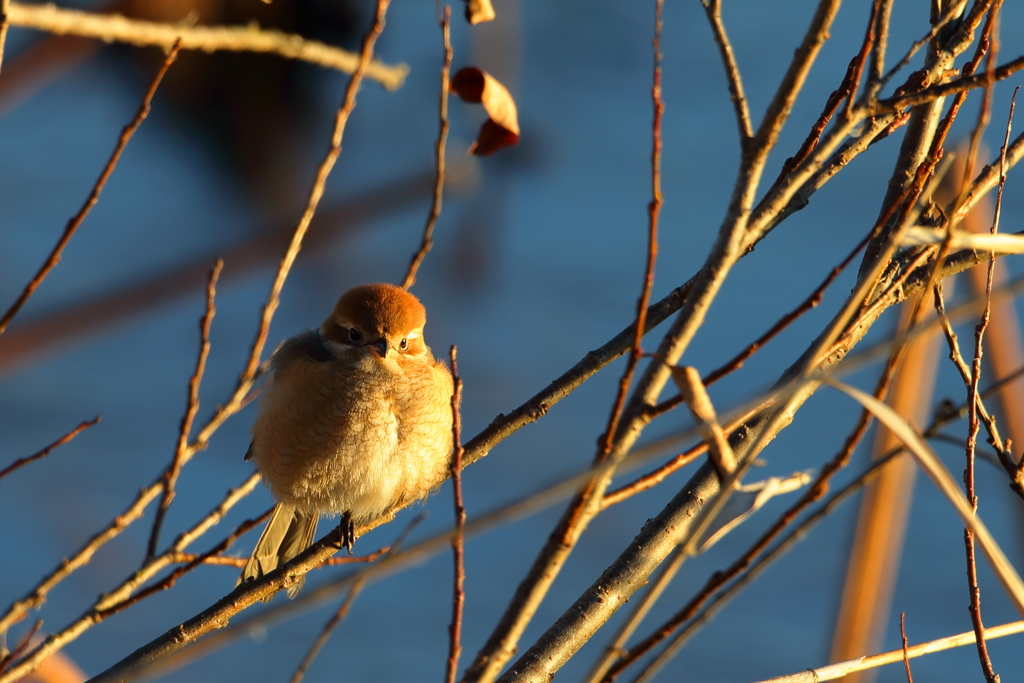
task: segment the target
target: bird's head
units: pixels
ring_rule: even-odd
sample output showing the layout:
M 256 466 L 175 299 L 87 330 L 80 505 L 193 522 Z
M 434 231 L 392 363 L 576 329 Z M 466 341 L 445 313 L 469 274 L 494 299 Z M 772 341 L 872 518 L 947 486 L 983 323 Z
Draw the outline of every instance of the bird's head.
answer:
M 320 329 L 320 334 L 329 345 L 336 344 L 343 350 L 347 348 L 385 358 L 398 356 L 417 357 L 430 352 L 423 339 L 423 330 L 426 320 L 426 310 L 416 297 L 399 287 L 388 284 L 370 284 L 351 288 L 340 297 L 331 315 L 325 320 Z

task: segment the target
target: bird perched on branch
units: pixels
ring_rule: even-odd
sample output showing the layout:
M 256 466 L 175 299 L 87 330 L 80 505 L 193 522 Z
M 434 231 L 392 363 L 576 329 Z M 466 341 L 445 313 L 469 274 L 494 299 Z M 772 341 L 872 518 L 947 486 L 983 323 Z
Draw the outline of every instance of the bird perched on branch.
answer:
M 258 578 L 298 555 L 313 542 L 319 515 L 341 515 L 342 545 L 351 551 L 358 527 L 391 515 L 407 503 L 424 498 L 447 477 L 452 449 L 452 411 L 453 381 L 446 363 L 434 359 L 422 336 L 427 314 L 417 298 L 403 289 L 386 283 L 355 287 L 341 296 L 332 313 L 317 330 L 308 330 L 284 342 L 272 357 L 268 382 L 262 392 L 247 459 L 252 459 L 278 503 L 239 581 Z M 288 591 L 292 598 L 301 589 L 302 579 Z

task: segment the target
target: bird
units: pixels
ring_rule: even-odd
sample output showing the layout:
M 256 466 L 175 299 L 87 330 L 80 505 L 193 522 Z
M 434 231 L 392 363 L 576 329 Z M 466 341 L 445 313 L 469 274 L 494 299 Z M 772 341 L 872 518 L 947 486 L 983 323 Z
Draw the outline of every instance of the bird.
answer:
M 453 378 L 444 360 L 436 360 L 422 336 L 427 314 L 419 299 L 404 289 L 390 284 L 369 284 L 351 288 L 340 297 L 331 314 L 317 330 L 307 330 L 283 342 L 272 356 L 267 381 L 261 392 L 246 460 L 252 460 L 277 504 L 239 580 L 239 584 L 263 576 L 312 545 L 320 515 L 340 515 L 341 544 L 351 554 L 357 528 L 388 517 L 407 504 L 422 499 L 442 484 L 448 474 L 453 450 Z M 299 594 L 305 577 L 289 588 L 289 598 Z

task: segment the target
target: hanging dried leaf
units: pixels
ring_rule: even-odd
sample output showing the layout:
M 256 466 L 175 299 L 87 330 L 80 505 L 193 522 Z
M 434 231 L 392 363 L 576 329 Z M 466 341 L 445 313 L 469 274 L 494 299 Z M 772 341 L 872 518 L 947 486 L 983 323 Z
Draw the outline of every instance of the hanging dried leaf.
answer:
M 495 12 L 490 0 L 466 0 L 465 17 L 469 24 L 474 25 L 485 22 L 492 21 L 495 17 Z
M 475 67 L 467 67 L 459 70 L 451 80 L 450 89 L 466 102 L 482 104 L 490 119 L 483 124 L 476 140 L 470 149 L 470 153 L 480 156 L 489 156 L 501 148 L 517 144 L 519 137 L 519 129 L 515 102 L 506 88 L 489 74 Z

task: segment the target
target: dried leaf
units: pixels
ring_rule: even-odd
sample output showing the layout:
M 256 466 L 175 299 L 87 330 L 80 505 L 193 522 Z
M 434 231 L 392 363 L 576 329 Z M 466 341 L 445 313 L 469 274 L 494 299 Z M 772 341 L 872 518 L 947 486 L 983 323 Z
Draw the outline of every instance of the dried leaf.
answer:
M 737 487 L 725 504 L 708 529 L 698 551 L 702 553 L 713 545 L 733 529 L 751 516 L 773 497 L 799 490 L 812 479 L 808 472 L 798 472 L 785 479 L 773 477 L 763 481 Z
M 475 67 L 467 67 L 459 70 L 451 80 L 450 89 L 466 102 L 482 104 L 490 119 L 484 123 L 476 140 L 470 149 L 470 153 L 480 156 L 487 156 L 504 147 L 516 145 L 520 136 L 515 102 L 506 88 L 489 74 Z
M 866 408 L 902 442 L 936 486 L 949 500 L 978 540 L 996 575 L 1019 613 L 1024 617 L 1024 583 L 986 527 L 968 504 L 965 496 L 942 463 L 923 439 L 909 423 L 889 406 L 867 393 L 848 385 L 826 377 L 823 382 L 849 395 Z
M 698 372 L 695 368 L 686 366 L 672 366 L 671 371 L 675 382 L 695 419 L 699 424 L 702 435 L 708 444 L 710 457 L 722 480 L 736 469 L 735 455 L 718 421 L 715 411 Z
M 466 0 L 465 17 L 469 24 L 474 25 L 485 22 L 492 21 L 495 17 L 495 12 L 490 0 Z

